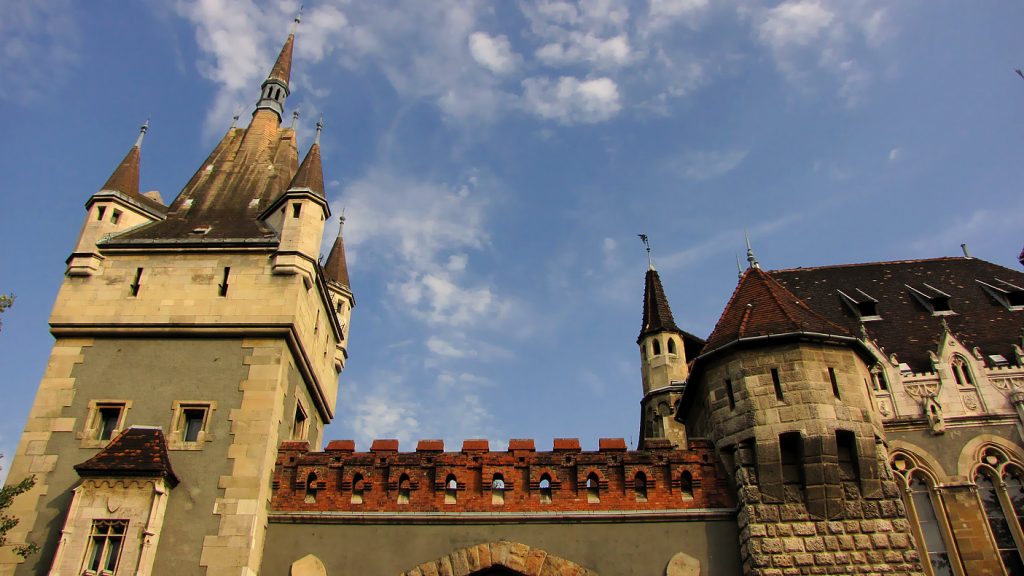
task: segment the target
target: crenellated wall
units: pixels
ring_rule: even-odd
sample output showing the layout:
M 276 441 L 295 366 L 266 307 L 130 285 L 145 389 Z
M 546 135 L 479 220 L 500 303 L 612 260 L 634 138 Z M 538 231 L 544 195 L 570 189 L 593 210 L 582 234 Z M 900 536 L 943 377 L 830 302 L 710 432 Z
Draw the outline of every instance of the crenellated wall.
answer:
M 490 451 L 487 440 L 466 440 L 460 452 L 445 452 L 442 440 L 420 440 L 415 452 L 399 452 L 397 440 L 375 440 L 368 452 L 355 452 L 354 441 L 332 441 L 323 452 L 310 451 L 306 442 L 286 442 L 280 445 L 273 485 L 272 513 L 291 512 L 524 512 L 665 511 L 673 510 L 732 509 L 736 504 L 708 443 L 696 440 L 690 442 L 687 450 L 676 450 L 665 440 L 649 441 L 645 450 L 628 452 L 624 439 L 601 439 L 599 451 L 582 451 L 578 439 L 556 439 L 551 452 L 536 452 L 534 440 L 511 440 L 507 451 Z M 494 479 L 501 478 L 505 490 L 494 490 Z M 550 479 L 550 495 L 541 487 L 544 479 Z M 447 480 L 454 478 L 458 487 L 451 491 Z M 588 490 L 587 477 L 598 479 Z

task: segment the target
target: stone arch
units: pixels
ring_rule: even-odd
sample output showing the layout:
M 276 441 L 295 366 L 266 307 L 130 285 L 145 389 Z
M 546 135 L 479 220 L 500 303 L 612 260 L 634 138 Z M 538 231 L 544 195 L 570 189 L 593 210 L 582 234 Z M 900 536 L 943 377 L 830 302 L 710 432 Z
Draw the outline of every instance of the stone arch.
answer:
M 990 434 L 980 434 L 969 441 L 965 444 L 958 459 L 957 474 L 966 479 L 973 479 L 975 466 L 980 460 L 980 456 L 987 446 L 993 446 L 1000 449 L 1018 462 L 1024 462 L 1024 450 L 1004 438 Z
M 902 452 L 907 454 L 916 461 L 922 468 L 926 469 L 938 484 L 943 484 L 949 482 L 949 476 L 946 470 L 937 459 L 926 450 L 913 443 L 902 440 L 891 440 L 888 445 L 888 460 L 891 461 L 893 453 L 898 452 Z
M 548 553 L 540 548 L 534 548 L 521 543 L 502 540 L 459 549 L 446 556 L 420 565 L 405 572 L 400 576 L 423 576 L 439 574 L 450 574 L 454 576 L 469 576 L 490 568 L 504 568 L 524 576 L 598 576 L 597 573 L 572 562 Z

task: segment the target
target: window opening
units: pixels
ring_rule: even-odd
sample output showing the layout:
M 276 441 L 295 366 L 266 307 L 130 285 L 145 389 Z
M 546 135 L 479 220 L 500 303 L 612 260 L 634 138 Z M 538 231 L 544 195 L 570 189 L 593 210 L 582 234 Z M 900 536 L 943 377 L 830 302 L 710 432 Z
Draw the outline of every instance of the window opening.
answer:
M 950 295 L 926 283 L 922 283 L 921 287 L 917 288 L 909 285 L 905 285 L 917 301 L 926 309 L 934 315 L 946 315 L 953 314 L 950 304 Z
M 784 400 L 783 390 L 782 387 L 778 370 L 777 368 L 771 368 L 771 374 L 776 398 L 781 401 Z
M 291 440 L 305 440 L 307 433 L 307 415 L 301 404 L 297 403 L 293 423 L 291 434 Z
M 364 501 L 364 496 L 365 482 L 362 475 L 357 473 L 353 476 L 352 485 L 352 493 L 349 501 L 353 504 L 362 504 Z
M 112 437 L 120 422 L 123 408 L 121 405 L 106 405 L 98 407 L 99 426 L 97 428 L 97 439 L 102 440 L 108 440 Z
M 956 385 L 963 387 L 973 387 L 974 384 L 971 372 L 967 362 L 961 355 L 954 355 L 954 356 L 951 362 L 951 368 Z
M 791 432 L 779 435 L 779 443 L 783 483 L 787 500 L 796 499 L 803 499 L 803 488 L 805 484 L 803 465 L 803 440 L 799 432 Z
M 836 399 L 841 399 L 841 397 L 836 375 L 833 367 L 828 367 L 828 372 L 833 394 Z
M 730 409 L 735 409 L 735 399 L 733 385 L 731 378 L 725 380 L 726 391 L 728 399 Z
M 677 351 L 675 341 L 673 338 L 669 338 L 667 344 L 667 348 L 668 354 L 676 355 Z
M 224 267 L 223 270 L 222 282 L 219 285 L 219 296 L 223 297 L 227 295 L 229 286 L 230 267 Z
M 99 206 L 97 209 L 97 219 L 98 221 L 102 221 L 105 215 L 106 207 L 104 206 Z
M 116 225 L 119 223 L 122 213 L 122 212 L 116 209 L 112 211 L 111 219 L 111 223 Z
M 141 287 L 141 279 L 143 272 L 143 268 L 137 268 L 134 280 L 130 286 L 131 296 L 137 296 Z
M 1024 559 L 1016 546 L 1010 524 L 1015 518 L 1008 518 L 1003 509 L 999 497 L 998 490 L 990 470 L 982 470 L 976 475 L 975 479 L 984 512 L 999 554 L 1007 574 L 1011 576 L 1024 575 Z
M 501 474 L 495 474 L 492 481 L 491 487 L 492 505 L 503 505 L 505 502 L 505 483 Z
M 299 218 L 301 211 L 301 204 L 297 203 L 296 203 L 292 205 L 292 217 L 295 218 Z
M 121 553 L 128 524 L 128 520 L 94 520 L 92 526 L 83 574 L 88 576 L 111 575 L 115 573 Z
M 600 488 L 598 476 L 592 471 L 588 476 L 585 483 L 588 503 L 600 503 Z
M 457 501 L 457 496 L 458 484 L 455 476 L 450 474 L 445 481 L 445 493 L 444 500 L 445 504 L 455 504 Z
M 652 346 L 653 350 L 652 349 L 652 354 L 656 356 L 661 354 L 661 345 L 659 341 L 657 340 L 653 340 Z
M 953 574 L 945 542 L 942 536 L 939 522 L 932 499 L 930 483 L 922 473 L 911 473 L 909 488 L 910 499 L 920 528 L 929 563 L 935 576 L 952 576 Z
M 688 471 L 684 471 L 681 476 L 680 481 L 680 485 L 681 495 L 683 500 L 692 500 L 694 495 L 693 481 L 692 474 Z
M 317 496 L 317 475 L 311 471 L 307 477 L 306 486 L 306 491 L 304 501 L 306 503 L 315 503 Z
M 990 296 L 1009 310 L 1020 310 L 1024 309 L 1024 288 L 1003 280 L 996 278 L 992 283 L 976 280 Z
M 840 480 L 844 482 L 860 482 L 860 474 L 855 435 L 852 431 L 840 430 L 836 430 L 836 437 L 837 451 L 840 476 Z
M 869 295 L 863 291 L 855 288 L 852 292 L 848 293 L 841 290 L 837 291 L 846 307 L 857 316 L 862 321 L 881 320 L 878 310 L 878 300 Z
M 634 490 L 635 500 L 638 502 L 648 502 L 647 478 L 643 472 L 637 472 L 634 481 Z
M 871 375 L 874 389 L 880 391 L 888 391 L 888 384 L 885 375 L 884 370 L 880 368 L 871 371 Z
M 192 408 L 184 408 L 182 411 L 183 423 L 182 427 L 183 433 L 182 440 L 185 442 L 198 442 L 201 431 L 203 431 L 208 410 L 204 407 L 194 407 Z
M 541 478 L 539 483 L 540 497 L 540 502 L 543 504 L 550 504 L 552 501 L 552 489 L 550 477 L 545 473 Z
M 398 486 L 398 494 L 397 503 L 400 505 L 404 505 L 409 503 L 411 490 L 409 477 L 407 475 L 403 474 L 400 478 Z

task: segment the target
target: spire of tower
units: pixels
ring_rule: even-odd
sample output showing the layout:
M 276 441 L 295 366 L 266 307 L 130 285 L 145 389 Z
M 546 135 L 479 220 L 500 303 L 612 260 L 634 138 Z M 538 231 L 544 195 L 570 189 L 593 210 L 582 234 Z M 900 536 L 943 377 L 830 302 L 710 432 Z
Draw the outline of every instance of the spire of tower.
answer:
M 737 253 L 735 256 L 736 261 L 736 265 L 738 273 L 738 277 L 741 278 L 743 277 L 743 270 L 740 263 L 739 258 Z
M 315 145 L 319 146 L 321 133 L 324 126 L 323 115 L 321 114 L 320 118 L 316 124 L 316 133 L 314 143 Z
M 324 186 L 319 137 L 320 131 L 322 128 L 322 122 L 318 122 L 317 127 L 317 136 L 304 159 L 298 169 L 288 189 L 289 191 L 294 190 L 307 190 L 322 197 L 324 196 Z
M 143 138 L 149 127 L 149 119 L 141 126 L 139 135 L 135 143 L 101 189 L 119 192 L 131 196 L 139 196 L 140 151 Z
M 645 277 L 644 303 L 642 325 L 638 341 L 648 334 L 671 331 L 680 332 L 675 322 L 658 273 L 655 269 L 649 267 Z
M 290 32 L 268 76 L 261 86 L 261 95 L 253 114 L 254 118 L 263 110 L 269 110 L 276 115 L 278 124 L 282 121 L 285 100 L 290 93 L 289 86 L 294 41 L 296 28 L 301 19 L 301 7 L 300 12 L 295 18 Z
M 340 218 L 338 234 L 327 259 L 324 265 L 324 273 L 329 280 L 336 282 L 346 287 L 350 287 L 349 277 L 348 273 L 342 231 L 346 219 L 343 210 Z
M 744 233 L 747 250 L 747 259 L 749 268 L 760 268 L 759 262 L 757 260 L 752 249 L 748 234 L 745 230 Z

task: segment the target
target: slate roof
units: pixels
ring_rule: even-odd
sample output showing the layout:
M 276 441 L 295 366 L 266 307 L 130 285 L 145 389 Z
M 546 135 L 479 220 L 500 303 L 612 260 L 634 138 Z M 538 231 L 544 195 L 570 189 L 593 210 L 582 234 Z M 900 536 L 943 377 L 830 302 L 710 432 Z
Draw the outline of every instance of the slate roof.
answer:
M 290 80 L 290 75 L 292 59 L 292 55 L 295 35 L 291 33 L 284 44 L 274 65 L 268 77 L 282 81 L 287 85 Z
M 681 332 L 675 322 L 658 273 L 655 269 L 651 268 L 647 272 L 645 278 L 645 286 L 643 308 L 642 327 L 637 340 L 638 342 L 647 335 L 662 332 Z
M 150 427 L 133 427 L 123 431 L 98 453 L 86 461 L 74 466 L 81 477 L 94 476 L 121 476 L 160 477 L 167 478 L 173 487 L 179 482 L 172 468 L 164 436 L 160 428 Z
M 767 273 L 759 268 L 749 268 L 742 276 L 731 298 L 707 342 L 702 354 L 707 354 L 736 342 L 748 339 L 775 335 L 800 334 L 826 335 L 849 339 L 854 335 L 851 331 L 819 314 Z
M 1024 288 L 1024 273 L 975 258 L 949 257 L 932 259 L 856 264 L 771 271 L 770 276 L 798 297 L 816 313 L 856 334 L 861 332 L 861 322 L 851 308 L 844 303 L 839 291 L 852 295 L 859 289 L 877 301 L 876 309 L 881 319 L 862 322 L 867 334 L 888 354 L 896 354 L 898 362 L 906 362 L 916 372 L 932 371 L 928 351 L 935 351 L 946 322 L 953 335 L 969 348 L 978 347 L 987 361 L 990 354 L 999 354 L 1013 362 L 1013 344 L 1021 345 L 1024 326 L 1024 311 L 1012 311 L 992 297 L 977 280 L 993 284 L 999 279 Z M 912 295 L 907 285 L 926 290 L 925 283 L 949 295 L 949 304 L 954 314 L 935 316 Z
M 101 189 L 101 191 L 119 192 L 147 210 L 156 214 L 163 215 L 168 209 L 161 203 L 140 193 L 140 161 L 141 153 L 140 146 L 136 143 L 128 152 L 108 179 Z

